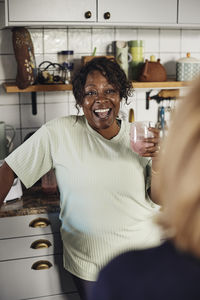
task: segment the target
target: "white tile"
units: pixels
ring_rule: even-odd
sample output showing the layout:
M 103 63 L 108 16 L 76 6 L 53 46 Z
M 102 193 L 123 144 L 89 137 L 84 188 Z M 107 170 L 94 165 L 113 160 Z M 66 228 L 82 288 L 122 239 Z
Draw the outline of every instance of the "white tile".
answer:
M 176 75 L 176 63 L 179 58 L 180 58 L 180 54 L 174 53 L 161 53 L 160 57 L 161 61 L 161 63 L 164 67 L 166 70 L 168 78 L 169 77 L 174 77 L 175 79 Z
M 144 51 L 147 52 L 159 52 L 159 30 L 157 29 L 138 29 L 138 39 L 144 41 Z
M 16 60 L 14 56 L 15 55 L 0 55 L 0 80 L 6 80 L 10 79 L 15 80 L 17 71 L 17 65 Z
M 138 99 L 136 103 L 136 112 L 135 117 L 136 121 L 150 121 L 157 122 L 157 112 L 158 106 L 155 100 L 151 100 L 150 103 L 148 111 L 145 107 L 146 107 L 146 100 L 144 99 Z
M 0 54 L 12 54 L 14 53 L 12 39 L 12 33 L 10 29 L 4 29 L 0 30 Z
M 43 59 L 43 61 L 48 61 L 54 63 L 58 63 L 58 58 L 57 53 L 51 54 L 49 54 L 45 53 Z M 47 66 L 47 64 L 43 64 L 41 67 Z
M 21 143 L 22 142 L 21 139 L 21 130 L 20 129 L 16 129 L 15 132 L 15 136 L 12 143 L 13 143 L 13 150 L 17 148 Z
M 37 128 L 44 124 L 44 104 L 38 104 L 37 107 L 37 114 L 35 115 L 32 114 L 32 106 L 30 105 L 22 105 L 20 106 L 21 116 L 21 120 L 22 128 Z
M 34 50 L 35 55 L 36 53 L 38 54 L 43 53 L 43 29 L 39 29 L 31 28 L 29 30 L 33 44 Z
M 78 111 L 75 105 L 76 105 L 76 103 L 75 99 L 73 95 L 73 94 L 72 92 L 69 96 L 69 115 L 77 115 L 78 113 Z M 82 108 L 79 107 L 79 115 L 83 115 L 83 111 Z
M 19 102 L 19 94 L 17 93 L 6 93 L 6 92 L 2 85 L 0 85 L 0 105 L 6 105 L 17 104 L 18 106 Z
M 53 119 L 64 116 L 68 115 L 68 103 L 49 103 L 45 105 L 46 118 L 45 119 L 46 122 Z
M 96 47 L 96 54 L 112 54 L 114 51 L 113 46 L 114 48 L 114 29 L 98 28 L 94 28 L 92 31 L 92 48 Z
M 47 53 L 56 53 L 59 51 L 63 50 L 67 50 L 67 30 L 65 29 L 44 29 L 44 52 Z
M 0 120 L 5 122 L 9 125 L 15 126 L 13 127 L 15 128 L 20 128 L 20 123 L 19 110 L 19 106 L 17 105 L 3 105 L 1 106 L 0 107 Z
M 32 102 L 32 94 L 30 93 L 20 93 L 20 104 L 31 104 Z M 38 104 L 40 103 L 44 103 L 44 93 L 42 92 L 37 92 L 36 94 L 37 100 L 36 100 Z
M 45 92 L 45 103 L 56 103 L 63 102 L 68 103 L 69 93 L 70 92 L 64 91 L 58 91 L 56 92 Z
M 179 30 L 171 30 L 161 29 L 160 32 L 160 52 L 180 52 L 181 50 L 181 31 Z
M 116 28 L 115 36 L 115 40 L 119 40 L 126 41 L 136 40 L 138 39 L 137 34 L 137 29 L 129 28 Z
M 69 41 L 68 46 L 68 50 L 73 50 L 75 54 L 76 53 L 86 53 L 90 55 L 91 55 L 92 51 L 91 36 L 91 29 L 72 28 L 68 29 L 68 37 Z
M 182 47 L 181 51 L 184 52 L 199 52 L 200 50 L 200 30 L 188 30 L 184 29 L 186 30 L 182 30 Z

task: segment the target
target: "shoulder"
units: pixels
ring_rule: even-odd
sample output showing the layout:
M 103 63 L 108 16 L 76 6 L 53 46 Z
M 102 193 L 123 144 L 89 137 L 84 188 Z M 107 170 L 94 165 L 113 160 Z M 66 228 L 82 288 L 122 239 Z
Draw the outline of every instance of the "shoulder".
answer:
M 49 130 L 54 130 L 60 128 L 67 128 L 69 129 L 75 127 L 76 125 L 80 125 L 83 126 L 85 122 L 85 117 L 83 116 L 70 115 L 68 116 L 67 116 L 56 118 L 52 120 L 51 120 L 44 124 L 44 127 Z

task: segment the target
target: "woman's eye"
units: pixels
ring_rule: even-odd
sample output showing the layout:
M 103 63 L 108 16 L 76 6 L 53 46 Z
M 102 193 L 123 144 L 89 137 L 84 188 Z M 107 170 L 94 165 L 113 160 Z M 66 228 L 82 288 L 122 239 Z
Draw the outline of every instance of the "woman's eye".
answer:
M 106 89 L 106 94 L 115 94 L 116 92 L 116 90 L 112 89 L 108 89 L 107 91 Z
M 95 91 L 87 91 L 86 93 L 85 91 L 85 96 L 93 96 L 97 95 L 97 92 Z

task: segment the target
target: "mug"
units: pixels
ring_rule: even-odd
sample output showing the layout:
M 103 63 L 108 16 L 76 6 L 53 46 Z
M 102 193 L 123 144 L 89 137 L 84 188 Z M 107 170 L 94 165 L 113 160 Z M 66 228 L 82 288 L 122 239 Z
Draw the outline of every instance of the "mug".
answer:
M 15 130 L 13 126 L 5 124 L 5 122 L 1 121 L 0 122 L 0 160 L 4 160 L 5 157 L 11 152 L 13 147 L 13 143 L 12 143 L 15 136 Z M 11 136 L 8 136 L 6 132 L 7 130 L 11 131 Z
M 141 40 L 131 40 L 133 41 L 129 41 L 129 50 L 131 54 L 132 58 L 131 64 L 131 69 L 132 73 L 131 78 L 133 80 L 138 80 L 139 74 L 140 76 L 141 69 L 144 63 L 144 42 Z
M 116 41 L 116 60 L 117 62 L 121 67 L 124 71 L 127 77 L 128 77 L 128 65 L 129 63 L 132 59 L 132 57 L 130 53 L 128 53 L 128 43 L 124 41 Z

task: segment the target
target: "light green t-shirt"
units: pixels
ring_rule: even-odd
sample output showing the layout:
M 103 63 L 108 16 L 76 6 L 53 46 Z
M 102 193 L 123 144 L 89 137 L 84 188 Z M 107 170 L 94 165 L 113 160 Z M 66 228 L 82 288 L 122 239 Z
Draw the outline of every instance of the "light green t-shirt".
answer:
M 158 226 L 154 224 L 153 219 L 160 207 L 152 202 L 147 193 L 150 183 L 150 160 L 139 156 L 130 149 L 129 134 L 130 126 L 128 122 L 121 121 L 121 129 L 117 136 L 110 140 L 106 139 L 90 127 L 85 117 L 80 115 L 76 123 L 76 116 L 69 116 L 52 120 L 44 125 L 25 142 L 7 157 L 6 161 L 27 188 L 31 186 L 50 169 L 54 167 L 60 194 L 60 206 L 61 232 L 64 249 L 64 266 L 71 273 L 86 280 L 96 280 L 99 271 L 108 261 L 124 251 L 154 246 L 160 244 L 160 232 Z

